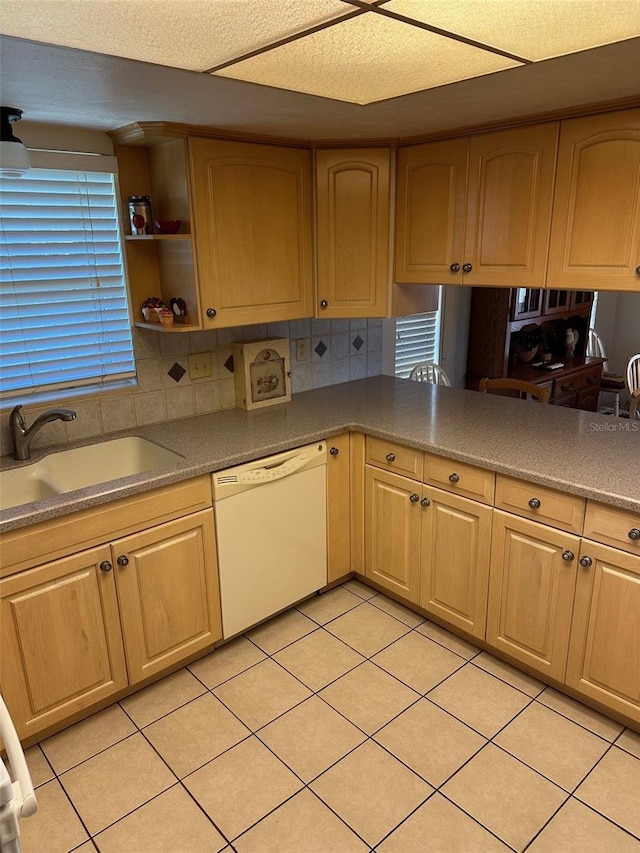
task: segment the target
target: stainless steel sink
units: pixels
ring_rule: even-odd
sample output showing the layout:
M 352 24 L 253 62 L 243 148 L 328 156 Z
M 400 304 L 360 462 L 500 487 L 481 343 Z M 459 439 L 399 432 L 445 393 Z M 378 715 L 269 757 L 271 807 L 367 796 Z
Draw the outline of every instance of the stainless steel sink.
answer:
M 182 461 L 183 457 L 141 437 L 131 436 L 50 454 L 32 465 L 0 472 L 0 509 L 5 509 L 75 490 L 93 486 L 175 464 Z

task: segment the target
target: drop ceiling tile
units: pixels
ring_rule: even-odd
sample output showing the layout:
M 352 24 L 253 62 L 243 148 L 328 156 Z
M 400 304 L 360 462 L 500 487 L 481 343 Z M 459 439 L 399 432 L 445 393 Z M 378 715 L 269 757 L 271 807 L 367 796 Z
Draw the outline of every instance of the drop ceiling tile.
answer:
M 640 0 L 507 0 L 428 0 L 390 0 L 383 8 L 391 11 L 534 61 L 541 60 L 603 45 L 640 35 Z
M 365 104 L 486 74 L 519 65 L 515 61 L 374 13 L 368 12 L 220 70 L 217 75 L 354 103 Z
M 152 0 L 68 0 L 2 0 L 2 34 L 63 46 L 71 47 L 195 71 L 203 71 L 310 27 L 354 12 L 356 8 L 337 0 L 263 0 L 251 2 L 246 0 Z

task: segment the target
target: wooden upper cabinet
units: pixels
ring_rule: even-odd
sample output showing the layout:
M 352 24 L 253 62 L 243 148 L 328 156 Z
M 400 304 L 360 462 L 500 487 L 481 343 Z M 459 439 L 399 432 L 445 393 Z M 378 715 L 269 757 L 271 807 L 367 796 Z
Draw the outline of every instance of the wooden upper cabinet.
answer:
M 467 137 L 400 148 L 398 152 L 396 212 L 395 281 L 405 283 L 455 283 L 461 281 L 467 170 L 468 142 Z M 457 264 L 459 269 L 450 269 Z
M 547 124 L 403 148 L 398 153 L 398 172 L 396 250 L 396 281 L 419 283 L 463 283 L 467 285 L 506 285 L 543 288 L 545 281 L 558 130 L 558 123 Z
M 322 317 L 386 316 L 389 286 L 390 152 L 385 148 L 346 150 L 318 150 L 316 156 L 317 313 Z
M 549 286 L 558 287 L 640 291 L 640 109 L 635 109 L 564 121 L 561 131 L 548 272 Z
M 310 154 L 309 150 L 190 137 L 189 147 L 192 194 L 193 225 L 203 325 L 206 329 L 311 316 L 313 312 L 313 277 Z
M 558 126 L 556 122 L 501 132 L 474 136 L 470 138 L 465 237 L 463 264 L 472 266 L 470 270 L 463 267 L 463 282 L 468 285 L 510 285 L 518 287 L 543 287 L 545 282 L 555 169 Z

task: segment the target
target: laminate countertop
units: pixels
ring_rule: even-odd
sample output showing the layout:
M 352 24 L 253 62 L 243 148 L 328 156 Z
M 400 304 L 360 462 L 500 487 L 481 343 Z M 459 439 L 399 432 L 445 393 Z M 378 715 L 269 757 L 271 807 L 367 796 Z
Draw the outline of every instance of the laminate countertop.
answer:
M 382 376 L 378 376 L 294 395 L 290 402 L 251 412 L 235 409 L 143 427 L 72 445 L 79 446 L 136 434 L 180 454 L 184 459 L 175 465 L 0 511 L 0 533 L 217 470 L 348 431 L 359 431 L 386 439 L 640 513 L 640 423 L 582 411 Z M 70 449 L 71 445 L 34 452 L 31 463 L 57 450 Z M 16 463 L 9 457 L 1 458 L 1 470 L 29 463 Z

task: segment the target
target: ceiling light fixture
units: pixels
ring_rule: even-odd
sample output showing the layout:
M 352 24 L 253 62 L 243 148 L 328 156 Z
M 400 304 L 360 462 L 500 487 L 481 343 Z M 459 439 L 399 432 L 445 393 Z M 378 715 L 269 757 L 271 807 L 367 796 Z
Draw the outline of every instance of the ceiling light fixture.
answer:
M 11 178 L 20 177 L 30 169 L 30 161 L 28 152 L 21 140 L 13 134 L 11 123 L 20 120 L 23 110 L 3 105 L 0 109 L 0 175 Z

